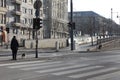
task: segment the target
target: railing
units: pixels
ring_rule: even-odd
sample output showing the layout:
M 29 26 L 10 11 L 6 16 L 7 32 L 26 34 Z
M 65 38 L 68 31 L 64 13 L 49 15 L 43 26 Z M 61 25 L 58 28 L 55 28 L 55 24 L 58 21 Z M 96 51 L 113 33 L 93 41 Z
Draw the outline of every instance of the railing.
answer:
M 17 10 L 13 10 L 13 14 L 20 15 L 22 14 L 21 11 Z
M 0 11 L 7 12 L 8 11 L 6 7 L 0 7 Z
M 112 37 L 106 38 L 98 39 L 98 44 L 103 43 L 110 41 L 117 39 L 119 39 L 120 37 L 118 36 L 114 37 Z

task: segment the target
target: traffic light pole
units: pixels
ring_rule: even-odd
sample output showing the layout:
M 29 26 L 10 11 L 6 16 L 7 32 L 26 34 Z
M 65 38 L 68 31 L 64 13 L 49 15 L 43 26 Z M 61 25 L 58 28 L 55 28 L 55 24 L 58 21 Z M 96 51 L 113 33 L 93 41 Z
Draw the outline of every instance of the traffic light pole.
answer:
M 38 38 L 37 29 L 35 30 L 36 32 L 36 53 L 35 58 L 38 58 Z
M 35 58 L 38 58 L 38 39 L 37 28 L 35 29 L 36 35 L 36 53 Z M 39 16 L 39 11 L 40 13 L 39 9 L 36 9 L 36 18 L 40 17 Z M 40 27 L 38 25 L 35 27 Z M 37 23 L 36 22 L 36 24 L 37 24 Z
M 40 8 L 42 6 L 42 2 L 40 0 L 36 0 L 34 4 L 34 7 L 36 10 L 35 14 L 36 18 L 39 18 Z M 35 58 L 38 58 L 38 39 L 37 28 L 35 29 L 36 35 L 36 53 Z M 35 27 L 40 27 L 38 25 Z

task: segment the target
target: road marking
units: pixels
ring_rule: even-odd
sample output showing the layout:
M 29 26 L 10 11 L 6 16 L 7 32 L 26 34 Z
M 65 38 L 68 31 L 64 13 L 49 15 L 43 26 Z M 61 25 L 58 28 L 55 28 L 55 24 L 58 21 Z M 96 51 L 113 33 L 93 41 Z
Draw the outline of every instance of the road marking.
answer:
M 72 70 L 59 72 L 55 73 L 53 73 L 51 74 L 58 75 L 63 75 L 67 74 L 74 73 L 82 71 L 94 69 L 101 68 L 104 66 L 90 66 L 92 67 L 87 67 L 79 69 Z
M 0 64 L 0 66 L 6 66 L 19 65 L 30 64 L 35 63 L 39 63 L 44 62 L 46 61 L 28 61 L 26 62 L 20 62 L 10 63 L 4 64 Z
M 56 61 L 58 62 L 49 62 L 36 64 L 28 64 L 22 65 L 10 66 L 7 68 L 20 68 L 29 67 L 41 65 L 46 65 L 50 64 L 61 63 L 61 61 Z
M 72 75 L 68 77 L 75 78 L 79 78 L 88 76 L 97 74 L 107 72 L 108 71 L 117 70 L 117 68 L 106 68 L 108 69 L 103 69 L 95 71 L 88 72 L 86 73 L 73 75 Z
M 88 80 L 103 80 L 108 78 L 117 77 L 115 76 L 120 76 L 120 71 L 116 71 L 118 72 L 111 73 L 104 75 L 99 76 L 87 79 Z
M 79 64 L 81 65 L 76 65 L 63 67 L 51 69 L 49 69 L 37 71 L 35 72 L 42 73 L 51 72 L 63 70 L 68 69 L 77 68 L 87 66 L 90 64 Z
M 66 66 L 70 65 L 69 66 L 74 64 L 72 63 L 60 64 L 59 63 L 54 65 L 52 64 L 39 66 L 34 66 L 30 67 L 32 66 L 25 68 L 21 68 L 21 70 L 29 70 L 42 69 L 46 68 L 59 67 Z

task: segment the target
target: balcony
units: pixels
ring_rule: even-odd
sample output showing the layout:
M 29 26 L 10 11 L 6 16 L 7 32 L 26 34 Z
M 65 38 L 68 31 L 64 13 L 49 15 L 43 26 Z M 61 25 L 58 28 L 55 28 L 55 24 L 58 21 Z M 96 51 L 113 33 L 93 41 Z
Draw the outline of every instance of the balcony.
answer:
M 16 27 L 20 27 L 21 25 L 21 23 L 19 22 L 12 22 L 12 26 Z
M 18 15 L 19 16 L 22 14 L 21 11 L 14 10 L 12 11 L 14 15 Z
M 6 26 L 6 24 L 4 24 L 0 23 L 0 26 Z
M 5 7 L 0 7 L 0 12 L 7 12 L 9 10 Z
M 22 3 L 22 0 L 13 0 L 10 2 L 20 4 Z

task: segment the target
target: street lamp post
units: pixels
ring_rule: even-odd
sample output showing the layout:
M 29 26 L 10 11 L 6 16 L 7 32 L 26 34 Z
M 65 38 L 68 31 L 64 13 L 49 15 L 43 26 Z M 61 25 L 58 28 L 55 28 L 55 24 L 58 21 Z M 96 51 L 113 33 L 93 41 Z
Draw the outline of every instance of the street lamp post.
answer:
M 119 25 L 120 27 L 120 17 L 117 13 L 117 17 L 119 20 Z M 117 35 L 119 35 L 119 32 L 120 31 L 117 31 Z M 119 29 L 118 27 L 118 30 L 120 30 Z
M 117 14 L 118 15 L 118 13 L 119 12 L 113 12 L 113 9 L 111 7 L 111 37 L 115 32 L 113 26 L 113 13 L 117 13 Z M 119 17 L 117 16 L 117 18 Z
M 120 17 L 117 12 L 117 17 L 119 20 L 119 26 L 120 24 Z
M 113 18 L 113 9 L 111 7 L 111 25 L 110 32 L 110 36 L 112 36 L 112 32 L 113 26 L 113 20 L 112 22 Z

